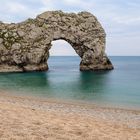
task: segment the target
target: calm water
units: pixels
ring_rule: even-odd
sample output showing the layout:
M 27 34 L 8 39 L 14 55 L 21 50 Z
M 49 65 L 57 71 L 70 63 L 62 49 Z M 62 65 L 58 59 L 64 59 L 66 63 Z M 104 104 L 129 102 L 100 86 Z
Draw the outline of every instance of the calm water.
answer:
M 140 57 L 109 57 L 114 65 L 115 69 L 111 71 L 93 72 L 80 72 L 79 69 L 80 57 L 51 57 L 49 60 L 49 64 L 50 70 L 47 72 L 43 72 L 21 73 L 0 73 L 0 90 L 10 91 L 10 94 L 24 95 L 37 96 L 45 98 L 53 98 L 69 100 L 76 100 L 94 103 L 95 104 L 120 107 L 135 108 L 140 109 Z

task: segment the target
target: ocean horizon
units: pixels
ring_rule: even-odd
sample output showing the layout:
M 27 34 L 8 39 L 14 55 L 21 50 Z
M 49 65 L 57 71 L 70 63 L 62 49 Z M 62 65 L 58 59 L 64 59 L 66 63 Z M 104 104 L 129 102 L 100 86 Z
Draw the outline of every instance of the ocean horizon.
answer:
M 55 99 L 69 101 L 69 100 L 74 101 L 80 102 L 80 101 L 84 102 L 103 106 L 124 108 L 131 109 L 140 109 L 140 56 L 109 56 L 110 59 L 114 66 L 114 70 L 106 71 L 80 71 L 79 69 L 80 57 L 76 56 L 51 56 L 48 62 L 49 70 L 45 72 L 37 72 L 15 73 L 0 73 L 0 88 L 1 90 L 9 92 L 9 94 L 23 96 L 30 96 L 48 99 Z

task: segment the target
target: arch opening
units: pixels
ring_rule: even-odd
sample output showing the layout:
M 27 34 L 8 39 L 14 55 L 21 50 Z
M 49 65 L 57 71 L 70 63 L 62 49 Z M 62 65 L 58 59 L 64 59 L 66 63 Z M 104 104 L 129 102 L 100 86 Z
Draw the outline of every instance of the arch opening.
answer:
M 71 70 L 73 67 L 77 69 L 79 69 L 80 62 L 80 58 L 78 54 L 77 54 L 72 45 L 63 39 L 57 39 L 59 40 L 55 40 L 51 42 L 51 47 L 49 51 L 49 55 L 48 64 L 49 70 L 53 70 L 58 69 L 58 70 L 62 69 L 68 71 L 66 70 Z
M 51 45 L 52 45 L 49 51 L 50 56 L 78 56 L 78 55 L 74 49 L 73 48 L 71 44 L 66 41 L 62 39 L 58 39 L 60 40 L 56 40 L 52 41 Z

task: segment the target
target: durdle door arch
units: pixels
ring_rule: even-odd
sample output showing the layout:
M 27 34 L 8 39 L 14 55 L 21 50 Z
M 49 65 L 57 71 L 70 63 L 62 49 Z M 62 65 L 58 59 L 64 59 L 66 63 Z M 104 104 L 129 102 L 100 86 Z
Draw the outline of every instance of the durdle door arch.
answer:
M 0 21 L 0 72 L 5 72 L 40 71 L 48 70 L 47 61 L 49 57 L 49 50 L 51 46 L 52 41 L 62 39 L 70 43 L 73 48 L 80 57 L 81 59 L 80 66 L 80 70 L 109 70 L 114 68 L 105 53 L 105 38 L 106 34 L 100 23 L 98 22 L 97 18 L 90 13 L 86 12 L 81 12 L 77 14 L 73 13 L 64 13 L 61 11 L 48 11 L 39 15 L 34 19 L 28 19 L 23 22 L 15 24 L 16 23 L 7 24 Z

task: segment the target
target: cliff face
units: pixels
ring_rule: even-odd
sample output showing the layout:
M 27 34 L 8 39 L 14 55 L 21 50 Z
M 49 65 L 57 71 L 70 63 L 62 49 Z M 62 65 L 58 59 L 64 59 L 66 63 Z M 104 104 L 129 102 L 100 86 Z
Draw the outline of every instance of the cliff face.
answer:
M 7 24 L 0 22 L 0 71 L 2 72 L 29 71 L 35 71 L 48 70 L 47 62 L 49 55 L 49 50 L 51 47 L 51 41 L 56 40 L 62 39 L 70 43 L 73 48 L 80 57 L 81 57 L 80 70 L 100 70 L 113 69 L 112 65 L 105 53 L 105 32 L 101 25 L 98 21 L 96 17 L 91 14 L 87 12 L 81 12 L 77 14 L 71 13 L 64 13 L 61 11 L 49 11 L 39 15 L 34 19 L 28 19 L 23 22 L 15 24 L 13 23 Z

